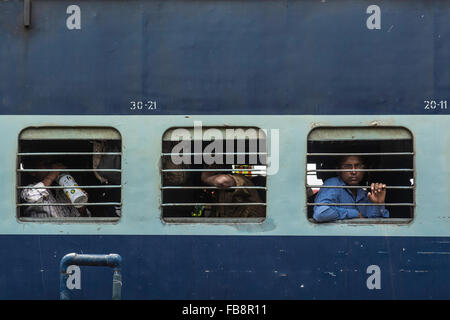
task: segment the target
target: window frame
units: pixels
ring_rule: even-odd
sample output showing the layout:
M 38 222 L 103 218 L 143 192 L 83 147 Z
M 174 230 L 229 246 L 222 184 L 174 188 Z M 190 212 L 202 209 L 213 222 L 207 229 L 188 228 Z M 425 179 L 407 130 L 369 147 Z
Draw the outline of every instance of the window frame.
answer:
M 116 224 L 121 221 L 123 214 L 123 143 L 122 135 L 119 130 L 112 126 L 29 126 L 22 129 L 19 133 L 17 139 L 17 150 L 15 158 L 15 197 L 16 219 L 19 223 L 40 223 L 63 224 Z M 28 152 L 21 152 L 21 141 L 44 140 L 66 140 L 77 141 L 102 140 L 98 138 L 106 135 L 101 135 L 101 131 L 110 132 L 111 136 L 109 139 L 104 138 L 102 141 L 111 140 L 119 141 L 120 147 L 120 152 L 106 152 L 112 155 L 118 154 L 120 158 L 120 169 L 116 172 L 120 172 L 120 184 L 116 185 L 106 186 L 100 183 L 98 185 L 86 186 L 78 186 L 81 188 L 103 188 L 105 189 L 120 188 L 120 201 L 118 204 L 121 212 L 120 216 L 112 217 L 47 217 L 43 218 L 33 217 L 25 217 L 21 216 L 21 207 L 27 206 L 20 202 L 20 192 L 27 186 L 20 186 L 23 171 L 20 168 L 22 153 L 30 153 Z M 44 137 L 56 133 L 61 134 L 66 134 L 69 138 L 47 139 Z M 80 155 L 85 155 L 94 154 L 94 152 L 74 152 Z M 45 189 L 62 189 L 62 186 L 50 186 Z M 53 152 L 56 155 L 70 154 L 70 152 Z M 94 168 L 79 172 L 96 172 Z M 52 152 L 36 152 L 37 153 L 45 153 L 51 155 Z
M 306 138 L 305 167 L 305 179 L 304 183 L 305 189 L 305 217 L 308 222 L 315 225 L 325 225 L 336 224 L 357 225 L 409 225 L 415 221 L 416 215 L 416 192 L 417 188 L 416 169 L 416 153 L 415 138 L 413 132 L 408 128 L 404 126 L 331 126 L 325 125 L 327 126 L 315 126 L 309 131 Z M 408 205 L 412 210 L 412 216 L 409 218 L 359 218 L 335 220 L 324 222 L 318 222 L 312 217 L 308 217 L 308 208 L 310 205 L 314 208 L 314 202 L 310 203 L 308 201 L 308 189 L 310 186 L 308 183 L 308 158 L 316 152 L 310 152 L 308 143 L 311 141 L 321 141 L 319 140 L 310 140 L 310 137 L 313 132 L 320 129 L 329 130 L 372 130 L 376 131 L 387 130 L 395 130 L 405 132 L 411 141 L 412 152 L 400 151 L 398 157 L 402 153 L 410 153 L 412 165 L 411 169 L 413 182 L 410 189 L 412 190 L 412 202 Z M 330 142 L 344 141 L 337 139 L 330 139 Z M 383 153 L 374 152 L 371 156 L 378 154 L 383 157 Z M 352 141 L 364 141 L 364 139 L 356 139 Z M 382 141 L 382 139 L 370 139 L 374 141 Z M 355 155 L 359 154 L 365 154 L 362 152 L 355 152 Z M 345 153 L 343 151 L 342 155 L 349 154 L 349 152 Z M 385 140 L 396 140 L 394 139 L 384 139 Z M 388 154 L 389 152 L 384 153 Z
M 264 190 L 266 198 L 264 203 L 265 209 L 265 217 L 247 217 L 249 218 L 240 217 L 164 217 L 164 211 L 163 207 L 168 204 L 164 202 L 163 189 L 170 186 L 164 186 L 163 156 L 171 157 L 163 151 L 163 145 L 165 141 L 176 141 L 174 140 L 165 140 L 170 132 L 179 129 L 185 129 L 189 131 L 191 136 L 189 141 L 193 142 L 195 140 L 193 132 L 196 128 L 193 126 L 179 126 L 169 128 L 163 133 L 161 141 L 161 154 L 159 162 L 160 182 L 160 188 L 161 192 L 160 197 L 160 219 L 163 224 L 178 225 L 186 225 L 190 224 L 203 225 L 223 225 L 236 224 L 240 225 L 247 224 L 259 225 L 264 224 L 268 216 L 268 181 L 269 175 L 267 175 L 268 137 L 264 131 L 264 138 L 265 142 L 264 146 L 266 154 L 266 168 L 265 183 L 264 187 L 254 186 L 257 188 Z M 254 126 L 204 126 L 201 130 L 216 129 L 223 132 L 228 129 L 243 129 L 245 133 L 249 129 L 254 129 L 259 133 L 263 132 L 261 128 Z M 215 140 L 203 140 L 205 136 L 202 136 L 202 143 Z M 259 149 L 259 141 L 260 137 L 257 134 L 257 144 Z M 196 188 L 202 189 L 201 186 L 196 186 Z M 202 145 L 202 158 L 204 149 Z M 212 189 L 219 189 L 215 187 L 209 187 Z M 224 150 L 224 156 L 228 153 Z M 232 172 L 237 170 L 233 168 Z M 236 137 L 234 137 L 234 141 L 236 141 Z M 181 142 L 183 140 L 176 140 Z M 247 188 L 251 188 L 249 185 Z

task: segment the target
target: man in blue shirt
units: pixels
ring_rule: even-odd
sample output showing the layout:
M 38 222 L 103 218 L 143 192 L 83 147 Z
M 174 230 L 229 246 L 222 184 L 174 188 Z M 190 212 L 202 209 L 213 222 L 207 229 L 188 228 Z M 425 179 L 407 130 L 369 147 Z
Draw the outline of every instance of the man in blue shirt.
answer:
M 375 204 L 384 203 L 386 195 L 386 185 L 382 183 L 372 183 L 368 193 L 360 188 L 321 188 L 317 194 L 315 199 L 315 203 L 344 203 L 352 205 L 315 205 L 313 217 L 316 221 L 321 222 L 344 219 L 361 218 L 375 218 L 379 217 L 388 218 L 390 212 L 381 205 L 370 206 L 357 204 Z M 349 171 L 340 171 L 338 177 L 328 179 L 324 182 L 324 186 L 359 186 L 364 176 L 364 171 L 354 171 L 364 169 L 364 164 L 362 158 L 358 156 L 344 156 L 339 163 L 339 168 Z

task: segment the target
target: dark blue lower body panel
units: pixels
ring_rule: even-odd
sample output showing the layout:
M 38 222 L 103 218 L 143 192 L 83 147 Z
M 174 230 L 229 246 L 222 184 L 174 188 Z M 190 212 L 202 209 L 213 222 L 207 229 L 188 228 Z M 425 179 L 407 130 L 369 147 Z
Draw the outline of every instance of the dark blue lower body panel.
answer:
M 123 278 L 122 299 L 450 299 L 450 242 L 448 238 L 414 237 L 322 237 L 300 236 L 54 236 L 50 235 L 8 236 L 0 236 L 0 299 L 59 299 L 59 262 L 64 255 L 71 252 L 91 254 L 119 253 L 123 259 Z M 105 267 L 81 267 L 81 290 L 73 290 L 73 299 L 111 299 L 112 269 Z M 371 275 L 366 269 L 373 264 L 380 267 L 380 289 L 368 289 L 366 282 Z

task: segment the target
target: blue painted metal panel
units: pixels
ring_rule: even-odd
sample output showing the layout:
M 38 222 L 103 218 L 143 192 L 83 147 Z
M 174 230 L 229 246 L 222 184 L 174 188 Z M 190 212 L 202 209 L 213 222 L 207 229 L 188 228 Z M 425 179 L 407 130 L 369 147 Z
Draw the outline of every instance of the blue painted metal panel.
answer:
M 368 2 L 361 0 L 335 1 L 292 0 L 283 1 L 85 1 L 78 3 L 81 9 L 81 30 L 68 30 L 66 26 L 67 8 L 73 1 L 33 1 L 31 28 L 23 28 L 23 3 L 18 0 L 0 2 L 0 71 L 0 114 L 131 114 L 130 101 L 157 101 L 158 110 L 148 110 L 147 114 L 413 114 L 441 112 L 424 110 L 424 100 L 449 99 L 450 81 L 450 32 L 448 26 L 450 15 L 450 2 L 441 0 L 385 1 L 381 2 L 381 30 L 367 30 L 366 23 Z
M 59 259 L 72 250 L 80 252 L 118 252 L 123 258 L 122 270 L 123 278 L 122 299 L 380 299 L 449 299 L 450 257 L 448 239 L 435 237 L 240 237 L 225 236 L 0 236 L 0 259 L 11 263 L 0 265 L 0 299 L 57 299 L 59 295 Z M 75 299 L 111 299 L 111 268 L 81 268 L 81 290 L 73 290 Z M 381 289 L 369 290 L 365 284 L 369 275 L 366 271 L 369 265 L 378 265 L 381 270 Z M 9 250 L 12 246 L 19 250 Z

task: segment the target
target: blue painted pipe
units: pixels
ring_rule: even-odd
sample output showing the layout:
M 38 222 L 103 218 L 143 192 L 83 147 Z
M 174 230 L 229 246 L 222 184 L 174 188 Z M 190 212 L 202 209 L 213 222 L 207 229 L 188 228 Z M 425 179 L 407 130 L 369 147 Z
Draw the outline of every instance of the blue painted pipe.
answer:
M 95 254 L 82 254 L 70 253 L 63 257 L 60 262 L 60 300 L 66 300 L 70 299 L 70 290 L 68 290 L 66 283 L 70 274 L 67 273 L 67 269 L 70 265 L 85 266 L 104 266 L 114 268 L 113 281 L 113 285 L 112 300 L 121 300 L 121 294 L 122 281 L 121 272 L 121 265 L 122 259 L 120 255 L 116 254 L 101 255 Z

